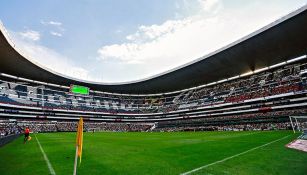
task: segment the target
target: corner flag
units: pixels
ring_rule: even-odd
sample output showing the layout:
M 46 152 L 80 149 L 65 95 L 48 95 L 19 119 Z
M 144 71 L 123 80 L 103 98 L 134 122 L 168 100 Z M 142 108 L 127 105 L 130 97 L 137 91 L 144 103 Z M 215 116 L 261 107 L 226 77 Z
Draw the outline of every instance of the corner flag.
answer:
M 77 150 L 78 154 L 77 154 L 80 159 L 80 164 L 81 162 L 82 157 L 82 153 L 83 137 L 83 118 L 81 117 L 78 124 L 77 135 L 76 142 Z
M 83 118 L 81 117 L 78 123 L 77 133 L 76 142 L 76 154 L 75 158 L 74 171 L 74 175 L 76 175 L 77 161 L 78 156 L 80 159 L 80 162 L 81 164 L 82 154 L 83 136 Z

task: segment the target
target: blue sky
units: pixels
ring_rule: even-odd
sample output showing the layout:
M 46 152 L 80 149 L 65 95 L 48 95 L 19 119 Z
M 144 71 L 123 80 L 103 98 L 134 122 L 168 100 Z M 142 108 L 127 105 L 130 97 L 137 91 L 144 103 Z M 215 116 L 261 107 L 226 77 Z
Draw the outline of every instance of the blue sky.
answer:
M 49 68 L 61 73 L 78 78 L 102 82 L 121 82 L 142 79 L 163 72 L 203 56 L 232 42 L 260 28 L 298 8 L 306 4 L 307 0 L 255 0 L 251 1 L 241 0 L 122 0 L 82 0 L 78 1 L 72 0 L 31 0 L 25 1 L 12 0 L 8 1 L 0 1 L 0 19 L 8 31 L 14 43 L 28 56 Z

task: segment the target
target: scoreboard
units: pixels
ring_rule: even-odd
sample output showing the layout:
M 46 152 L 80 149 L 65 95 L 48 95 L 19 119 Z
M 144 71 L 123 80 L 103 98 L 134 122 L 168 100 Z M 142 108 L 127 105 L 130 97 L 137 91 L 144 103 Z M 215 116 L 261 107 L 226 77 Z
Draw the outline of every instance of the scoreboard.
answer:
M 76 85 L 71 85 L 70 88 L 70 92 L 75 94 L 88 95 L 89 95 L 89 88 L 87 87 Z

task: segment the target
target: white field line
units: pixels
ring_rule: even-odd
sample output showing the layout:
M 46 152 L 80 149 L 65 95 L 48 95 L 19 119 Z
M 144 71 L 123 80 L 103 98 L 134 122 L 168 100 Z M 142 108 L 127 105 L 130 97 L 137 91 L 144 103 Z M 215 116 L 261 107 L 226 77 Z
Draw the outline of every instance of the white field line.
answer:
M 246 151 L 234 155 L 223 159 L 206 165 L 200 167 L 187 172 L 181 173 L 181 175 L 188 175 L 195 172 L 206 168 L 210 166 L 224 162 L 228 160 L 242 155 L 255 150 L 266 146 L 279 141 L 284 139 L 290 136 L 289 134 L 288 136 L 286 136 L 276 140 L 270 142 L 262 145 L 260 146 L 255 147 Z
M 35 136 L 36 140 L 39 146 L 44 158 L 46 162 L 51 175 L 56 175 L 56 174 L 49 160 L 42 147 L 37 137 L 36 138 L 36 134 Z

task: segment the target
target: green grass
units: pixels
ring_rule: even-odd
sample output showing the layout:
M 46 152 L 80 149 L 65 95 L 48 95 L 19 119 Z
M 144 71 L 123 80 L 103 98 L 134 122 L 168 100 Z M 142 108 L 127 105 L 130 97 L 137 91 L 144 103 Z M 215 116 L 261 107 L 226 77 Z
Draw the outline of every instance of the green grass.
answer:
M 262 145 L 289 135 L 289 137 L 231 159 L 208 167 L 192 174 L 253 174 L 257 175 L 262 174 L 307 174 L 307 153 L 286 148 L 285 145 L 297 137 L 298 135 L 293 134 L 289 131 L 274 131 L 272 132 L 192 132 L 168 133 L 85 133 L 82 163 L 78 168 L 78 175 L 93 175 L 97 174 L 112 175 L 116 174 L 131 175 L 151 175 L 149 174 L 166 175 L 179 174 L 223 159 Z M 0 148 L 0 175 L 16 175 L 20 174 L 25 175 L 40 175 L 49 174 L 49 170 L 33 134 L 32 135 L 32 140 L 26 144 L 22 143 L 22 137 Z M 75 133 L 52 133 L 48 134 L 36 134 L 57 175 L 62 175 L 72 174 L 75 150 Z

